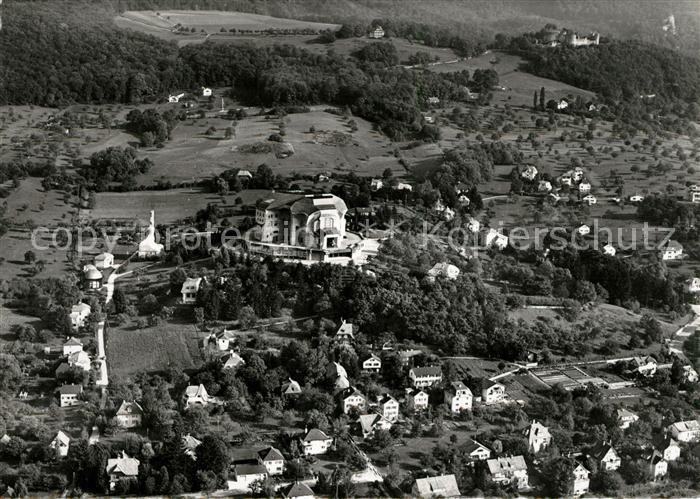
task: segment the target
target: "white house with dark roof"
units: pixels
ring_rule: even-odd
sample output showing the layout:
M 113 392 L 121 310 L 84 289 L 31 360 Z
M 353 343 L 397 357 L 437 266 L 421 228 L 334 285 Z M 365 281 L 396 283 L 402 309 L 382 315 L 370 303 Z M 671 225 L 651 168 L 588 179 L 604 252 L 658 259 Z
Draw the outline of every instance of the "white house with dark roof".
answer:
M 690 365 L 683 365 L 683 381 L 687 383 L 694 383 L 698 382 L 699 378 L 697 371 Z
M 594 195 L 590 194 L 588 194 L 582 198 L 582 202 L 590 206 L 593 205 L 597 204 L 597 199 Z
M 305 456 L 325 454 L 331 447 L 333 443 L 333 438 L 327 435 L 319 429 L 314 428 L 310 430 L 302 437 L 301 442 Z
M 487 460 L 488 472 L 493 482 L 499 484 L 506 485 L 511 483 L 515 484 L 518 490 L 529 488 L 529 477 L 526 463 L 522 455 L 516 456 L 507 456 Z
M 448 475 L 442 475 L 433 477 L 429 477 L 417 479 L 411 490 L 411 496 L 425 499 L 440 498 L 454 498 L 462 496 L 457 484 L 456 478 L 453 473 Z
M 655 480 L 662 477 L 666 476 L 668 472 L 668 463 L 663 457 L 661 453 L 655 449 L 653 449 L 646 458 L 652 478 Z
M 669 434 L 677 441 L 687 443 L 700 441 L 700 423 L 696 420 L 689 420 L 685 421 L 682 421 L 671 424 L 667 429 Z
M 333 339 L 335 343 L 344 344 L 348 345 L 353 343 L 355 339 L 354 336 L 354 329 L 353 324 L 343 320 L 335 335 Z
M 615 256 L 616 254 L 616 249 L 612 244 L 608 243 L 607 244 L 603 246 L 603 254 L 609 256 Z
M 363 437 L 363 438 L 367 438 L 373 435 L 375 431 L 379 430 L 388 431 L 392 426 L 392 422 L 383 417 L 381 414 L 372 413 L 370 414 L 364 414 L 359 416 L 356 422 Z
M 536 454 L 550 445 L 552 438 L 548 428 L 535 420 L 530 425 L 525 431 L 528 439 L 528 449 L 534 454 Z
M 421 411 L 427 409 L 429 404 L 429 395 L 425 392 L 421 390 L 416 391 L 412 390 L 407 396 L 408 406 L 415 412 Z
M 80 403 L 79 397 L 83 392 L 82 385 L 68 384 L 70 385 L 64 385 L 58 388 L 59 400 L 59 407 L 67 407 L 76 405 Z
M 620 429 L 624 430 L 630 427 L 634 423 L 639 420 L 639 416 L 631 411 L 625 408 L 621 408 L 617 410 L 618 425 Z
M 288 377 L 288 382 L 285 382 L 282 386 L 282 395 L 296 395 L 301 393 L 302 391 L 301 387 L 298 382 Z
M 499 403 L 504 401 L 506 397 L 506 390 L 505 386 L 489 379 L 481 379 L 481 395 L 482 403 L 489 405 Z
M 382 179 L 378 178 L 373 178 L 371 181 L 370 186 L 370 190 L 375 191 L 376 191 L 382 188 L 384 184 Z
M 573 476 L 573 495 L 578 496 L 585 494 L 589 491 L 590 479 L 590 471 L 580 462 L 577 459 L 574 463 L 574 468 L 572 472 Z
M 508 236 L 505 235 L 490 227 L 485 236 L 485 246 L 489 248 L 494 247 L 500 250 L 504 250 L 508 245 L 509 241 Z
M 137 459 L 129 457 L 123 450 L 117 458 L 112 458 L 108 459 L 106 467 L 106 472 L 109 478 L 109 487 L 110 491 L 115 490 L 118 483 L 124 481 L 134 481 L 138 479 L 138 472 L 140 461 Z
M 367 407 L 367 401 L 364 395 L 355 387 L 349 387 L 341 392 L 340 392 L 339 396 L 341 404 L 341 408 L 344 414 L 348 414 L 353 409 L 363 413 Z
M 661 454 L 664 460 L 668 462 L 675 461 L 680 457 L 681 449 L 677 442 L 674 438 L 666 437 L 661 436 L 661 437 L 656 438 L 654 446 Z
M 285 458 L 279 450 L 273 447 L 268 447 L 258 451 L 258 460 L 267 470 L 270 476 L 277 476 L 283 474 L 285 462 Z
M 521 173 L 521 177 L 522 177 L 530 181 L 534 181 L 538 174 L 538 172 L 537 168 L 533 165 L 528 165 Z
M 78 339 L 73 337 L 69 337 L 63 345 L 62 350 L 64 356 L 68 356 L 74 353 L 83 351 L 83 346 L 82 342 Z
M 369 32 L 368 36 L 369 38 L 378 39 L 384 38 L 385 34 L 385 32 L 382 27 L 379 25 L 373 29 Z
M 396 399 L 389 394 L 385 394 L 378 397 L 377 405 L 379 409 L 380 414 L 386 419 L 391 422 L 394 422 L 398 420 L 400 403 Z
M 662 260 L 679 260 L 683 258 L 683 246 L 679 242 L 674 240 L 669 240 L 660 250 L 660 256 Z
M 471 439 L 465 444 L 464 449 L 468 457 L 472 461 L 483 461 L 491 458 L 492 451 L 489 448 L 473 439 Z
M 588 455 L 598 463 L 599 467 L 605 470 L 612 471 L 619 469 L 621 462 L 620 457 L 610 443 L 606 442 L 602 442 L 591 449 Z
M 445 402 L 453 414 L 458 414 L 464 411 L 469 411 L 472 409 L 473 395 L 470 389 L 461 381 L 454 381 L 456 382 L 451 382 L 444 392 L 444 398 Z
M 634 357 L 631 361 L 632 367 L 631 371 L 645 377 L 649 377 L 653 376 L 656 372 L 658 368 L 658 364 L 655 358 L 648 355 L 641 357 Z
M 123 400 L 116 413 L 115 418 L 119 426 L 123 428 L 134 428 L 138 427 L 142 424 L 143 410 L 139 404 L 135 401 L 129 402 Z
M 428 366 L 413 368 L 409 371 L 409 376 L 415 388 L 420 388 L 429 387 L 442 381 L 442 372 L 440 366 Z
M 690 293 L 700 293 L 700 278 L 696 277 L 691 278 L 686 281 L 685 282 L 687 291 Z
M 285 499 L 314 499 L 315 496 L 313 490 L 309 486 L 302 482 L 296 482 L 287 486 L 282 489 L 282 497 Z

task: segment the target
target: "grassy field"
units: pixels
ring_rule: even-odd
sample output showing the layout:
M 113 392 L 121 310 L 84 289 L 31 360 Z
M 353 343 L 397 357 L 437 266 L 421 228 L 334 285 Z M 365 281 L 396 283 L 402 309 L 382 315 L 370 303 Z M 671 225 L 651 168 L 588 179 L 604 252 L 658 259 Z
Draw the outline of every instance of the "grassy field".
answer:
M 122 328 L 111 328 L 107 330 L 106 349 L 110 371 L 118 375 L 126 375 L 144 371 L 152 371 L 163 370 L 173 367 L 188 369 L 198 366 L 202 361 L 197 334 L 193 325 L 185 325 L 163 324 L 165 325 L 142 329 Z

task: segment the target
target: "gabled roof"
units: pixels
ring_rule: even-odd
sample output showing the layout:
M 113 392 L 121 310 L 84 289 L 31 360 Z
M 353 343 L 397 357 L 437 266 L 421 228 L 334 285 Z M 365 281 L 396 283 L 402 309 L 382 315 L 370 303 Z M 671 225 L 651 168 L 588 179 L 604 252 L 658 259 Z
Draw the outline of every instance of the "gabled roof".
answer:
M 268 447 L 261 450 L 257 453 L 262 461 L 284 461 L 285 459 L 283 455 L 282 455 L 280 451 L 273 447 Z
M 327 371 L 330 377 L 336 377 L 341 376 L 347 378 L 347 373 L 345 369 L 342 365 L 337 362 L 333 362 L 328 365 Z
M 454 474 L 453 474 L 417 479 L 415 483 L 415 491 L 419 496 L 428 498 L 433 497 L 457 497 L 461 495 Z
M 501 457 L 487 460 L 488 469 L 491 474 L 506 473 L 523 470 L 528 470 L 524 459 L 522 455 L 518 455 L 519 456 Z
M 617 409 L 617 413 L 618 419 L 621 419 L 634 418 L 638 419 L 638 416 L 634 413 L 624 408 Z
M 82 393 L 82 385 L 81 385 L 69 384 L 71 385 L 65 385 L 61 386 L 58 390 L 61 395 L 68 395 L 72 394 L 77 395 L 81 393 Z
M 359 423 L 364 434 L 372 433 L 373 430 L 376 424 L 383 420 L 385 422 L 391 424 L 389 421 L 379 414 L 366 414 L 364 415 L 360 415 L 357 421 Z
M 335 337 L 343 337 L 347 336 L 352 337 L 354 338 L 354 334 L 353 330 L 354 328 L 352 323 L 347 323 L 344 319 L 336 333 Z
M 222 360 L 224 360 L 224 364 L 223 366 L 225 369 L 230 368 L 235 368 L 245 364 L 244 359 L 237 353 L 232 351 L 222 356 Z
M 71 307 L 71 313 L 74 314 L 89 314 L 91 311 L 91 307 L 87 304 L 83 302 L 80 303 Z
M 140 462 L 139 460 L 128 456 L 124 451 L 118 458 L 108 459 L 106 470 L 107 474 L 121 474 L 125 476 L 138 476 L 138 469 Z
M 207 398 L 208 394 L 203 384 L 197 385 L 191 385 L 186 388 L 185 395 L 188 398 L 197 398 L 195 397 Z
M 202 442 L 188 433 L 188 434 L 182 437 L 182 446 L 185 450 L 194 451 Z
M 118 416 L 124 416 L 133 415 L 137 414 L 142 415 L 143 411 L 141 407 L 136 401 L 130 402 L 123 400 L 116 414 Z
M 536 437 L 543 438 L 541 437 L 551 436 L 548 427 L 546 427 L 537 421 L 533 421 L 526 431 L 528 438 Z
M 342 392 L 341 395 L 342 398 L 345 399 L 352 396 L 359 396 L 363 398 L 364 399 L 365 397 L 363 393 L 359 391 L 356 387 L 352 386 L 354 387 L 349 387 Z
M 234 469 L 236 476 L 257 475 L 267 475 L 267 469 L 263 465 L 259 464 L 236 464 Z
M 305 435 L 302 440 L 305 442 L 319 441 L 323 441 L 332 439 L 322 431 L 320 429 L 312 428 Z
M 501 384 L 491 380 L 487 378 L 481 378 L 479 386 L 482 390 L 491 388 L 495 386 L 500 386 L 504 387 L 505 386 Z
M 477 451 L 481 449 L 483 449 L 489 452 L 490 454 L 490 449 L 489 449 L 484 445 L 476 441 L 477 440 L 470 439 L 465 445 L 465 451 L 470 455 Z
M 597 460 L 602 460 L 611 450 L 617 457 L 617 453 L 610 443 L 606 442 L 602 442 L 593 447 L 588 454 Z
M 450 383 L 450 386 L 453 391 L 462 390 L 468 390 L 471 392 L 467 386 L 461 381 L 455 381 Z
M 424 367 L 411 368 L 411 372 L 413 372 L 415 377 L 442 376 L 441 368 L 438 366 L 426 366 Z
M 283 492 L 283 496 L 287 498 L 305 497 L 314 496 L 313 490 L 307 485 L 303 483 L 299 482 L 295 482 L 289 486 L 286 492 Z
M 299 393 L 301 392 L 301 388 L 298 382 L 290 378 L 289 377 L 288 382 L 287 382 L 282 385 L 282 389 L 283 393 Z
M 679 432 L 684 432 L 689 431 L 693 432 L 696 431 L 700 431 L 700 423 L 696 420 L 689 420 L 687 421 L 683 421 L 674 423 L 670 426 L 674 428 Z
M 69 445 L 71 439 L 70 438 L 67 434 L 60 430 L 59 430 L 57 434 L 53 440 L 52 441 L 52 445 L 61 444 L 65 445 Z
M 83 346 L 83 343 L 78 339 L 74 337 L 69 337 L 67 341 L 62 345 L 65 346 Z

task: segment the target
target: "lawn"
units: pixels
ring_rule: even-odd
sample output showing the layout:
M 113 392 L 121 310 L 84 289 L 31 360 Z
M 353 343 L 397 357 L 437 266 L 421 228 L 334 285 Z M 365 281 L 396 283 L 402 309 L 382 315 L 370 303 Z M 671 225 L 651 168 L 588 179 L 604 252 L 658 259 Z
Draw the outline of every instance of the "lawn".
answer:
M 199 366 L 203 361 L 200 346 L 201 336 L 192 325 L 166 323 L 160 326 L 137 329 L 130 327 L 115 327 L 107 329 L 106 342 L 106 349 L 109 369 L 111 373 L 124 376 L 144 371 L 157 371 L 175 367 L 187 370 Z

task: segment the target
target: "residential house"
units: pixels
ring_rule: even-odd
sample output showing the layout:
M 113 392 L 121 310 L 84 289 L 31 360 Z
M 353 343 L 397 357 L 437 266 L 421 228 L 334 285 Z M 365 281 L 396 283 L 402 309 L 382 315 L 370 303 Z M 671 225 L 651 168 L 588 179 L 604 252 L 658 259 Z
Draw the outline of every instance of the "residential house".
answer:
M 563 174 L 559 179 L 559 181 L 561 185 L 565 185 L 571 188 L 573 184 L 573 180 L 571 174 Z
M 398 420 L 399 412 L 399 402 L 395 398 L 388 394 L 383 395 L 378 397 L 377 405 L 379 409 L 379 413 L 386 419 L 391 422 L 394 422 Z
M 427 100 L 428 104 L 432 105 L 436 105 L 440 103 L 440 99 L 436 96 L 429 96 Z
M 69 450 L 70 442 L 70 437 L 64 432 L 59 430 L 57 434 L 54 438 L 49 444 L 49 448 L 55 452 L 57 458 L 63 458 L 67 456 Z
M 100 435 L 98 426 L 93 426 L 90 434 L 88 440 L 88 445 L 93 445 L 99 442 L 100 440 Z
M 433 477 L 429 477 L 417 479 L 411 490 L 411 496 L 418 498 L 428 499 L 433 498 L 453 498 L 460 497 L 461 493 L 458 487 L 455 475 L 450 473 L 449 475 L 442 475 Z
M 381 414 L 365 414 L 359 416 L 356 422 L 363 437 L 363 438 L 367 438 L 373 435 L 375 431 L 379 430 L 382 431 L 388 431 L 392 426 L 392 422 L 383 417 Z
M 268 447 L 258 452 L 258 457 L 259 463 L 265 467 L 270 476 L 274 476 L 283 475 L 285 460 L 280 451 L 273 447 Z
M 597 199 L 594 195 L 588 194 L 582 198 L 582 202 L 589 205 L 589 206 L 597 204 Z
M 334 379 L 338 377 L 342 377 L 347 378 L 348 376 L 346 371 L 342 365 L 337 362 L 333 362 L 328 365 L 326 371 L 328 379 Z
M 549 193 L 552 189 L 552 185 L 550 181 L 542 180 L 540 180 L 538 184 L 538 192 L 540 192 Z
M 624 408 L 622 408 L 617 410 L 618 424 L 620 429 L 624 430 L 630 427 L 634 423 L 639 420 L 639 416 L 632 412 Z
M 591 229 L 590 228 L 588 225 L 584 224 L 580 226 L 576 230 L 579 235 L 584 236 L 590 234 Z
M 445 277 L 443 278 L 454 280 L 459 276 L 460 272 L 459 268 L 451 264 L 445 262 L 441 262 L 435 264 L 427 273 L 428 280 L 431 282 L 435 282 L 436 278 L 439 276 Z
M 108 252 L 104 252 L 94 257 L 94 265 L 98 270 L 102 269 L 102 270 L 110 268 L 114 265 L 114 255 Z
M 565 99 L 561 98 L 556 104 L 557 110 L 563 110 L 569 107 L 569 102 Z
M 411 359 L 416 356 L 421 354 L 423 351 L 416 349 L 410 349 L 406 350 L 401 350 L 398 352 L 401 363 L 403 366 L 407 366 L 411 363 Z
M 241 169 L 237 171 L 236 176 L 239 180 L 247 182 L 248 181 L 253 178 L 253 174 L 248 170 L 244 169 Z
M 87 304 L 82 302 L 77 305 L 71 306 L 70 318 L 73 329 L 78 329 L 84 325 L 87 318 L 91 312 L 91 307 Z M 82 351 L 82 342 L 80 345 L 80 351 Z
M 687 383 L 694 383 L 698 382 L 699 377 L 697 371 L 690 365 L 683 365 L 683 381 Z
M 202 96 L 204 97 L 208 97 L 212 96 L 212 89 L 207 87 L 201 87 Z
M 591 185 L 588 181 L 583 181 L 578 185 L 578 189 L 580 193 L 589 193 L 591 190 Z
M 222 369 L 226 370 L 229 369 L 236 369 L 246 364 L 245 363 L 244 359 L 237 353 L 231 350 L 220 358 L 223 363 Z
M 202 442 L 188 433 L 188 434 L 182 437 L 182 445 L 181 445 L 183 452 L 193 460 L 196 460 L 196 448 L 203 443 Z
M 59 396 L 59 407 L 67 407 L 76 405 L 80 403 L 79 397 L 82 393 L 83 389 L 81 385 L 70 384 L 61 386 L 58 390 Z
M 464 411 L 472 411 L 473 395 L 470 389 L 461 381 L 455 381 L 457 382 L 452 382 L 444 392 L 444 398 L 445 402 L 448 406 L 453 414 L 458 414 Z
M 369 38 L 378 39 L 384 38 L 385 34 L 385 32 L 381 26 L 376 26 L 374 29 L 369 32 L 368 36 Z
M 646 458 L 652 478 L 655 480 L 666 475 L 668 471 L 668 464 L 661 453 L 654 448 Z
M 681 421 L 673 424 L 668 427 L 668 431 L 673 438 L 679 442 L 696 442 L 700 440 L 700 423 L 696 420 L 688 420 L 686 421 Z
M 574 461 L 573 478 L 573 489 L 572 491 L 573 495 L 578 496 L 583 495 L 589 491 L 590 478 L 589 480 L 590 472 L 580 461 Z
M 318 455 L 325 454 L 331 447 L 333 443 L 333 438 L 328 436 L 321 430 L 313 428 L 307 432 L 301 440 L 302 448 L 303 446 L 304 455 L 308 456 L 311 455 Z
M 282 385 L 282 394 L 286 396 L 289 395 L 294 395 L 301 394 L 302 390 L 298 382 L 288 377 L 288 381 Z
M 196 278 L 187 278 L 183 284 L 181 288 L 182 302 L 184 304 L 195 304 L 198 291 L 199 291 L 203 278 L 200 277 Z
M 464 449 L 468 457 L 472 461 L 481 461 L 486 460 L 491 458 L 492 451 L 488 448 L 475 440 L 471 439 L 465 444 Z
M 412 185 L 407 183 L 401 182 L 399 182 L 392 186 L 393 191 L 394 190 L 403 190 L 412 191 Z
M 643 357 L 634 357 L 631 362 L 632 367 L 630 372 L 636 373 L 642 376 L 647 377 L 651 377 L 656 373 L 658 365 L 656 360 L 650 356 L 645 356 Z
M 314 499 L 315 497 L 313 490 L 309 486 L 302 482 L 295 482 L 292 484 L 290 484 L 282 489 L 282 499 Z
M 465 194 L 459 194 L 457 200 L 460 205 L 466 207 L 470 205 L 471 201 L 469 197 Z
M 258 482 L 264 481 L 268 478 L 269 474 L 265 466 L 261 464 L 237 464 L 233 467 L 234 475 L 234 481 L 229 481 L 228 485 L 229 489 L 244 490 L 249 490 L 251 484 Z
M 193 406 L 199 406 L 206 407 L 209 403 L 213 403 L 216 401 L 214 397 L 209 396 L 206 389 L 202 383 L 198 385 L 191 385 L 187 387 L 183 396 L 183 399 L 186 409 Z
M 535 420 L 531 424 L 525 431 L 528 438 L 528 449 L 534 454 L 536 454 L 550 445 L 552 438 L 548 428 Z
M 349 381 L 346 377 L 342 376 L 338 376 L 335 380 L 334 385 L 334 394 L 336 394 L 343 391 L 350 387 L 350 385 Z
M 480 222 L 474 218 L 470 218 L 469 222 L 468 222 L 466 227 L 471 233 L 475 233 L 479 232 L 480 228 Z
M 229 331 L 225 329 L 218 333 L 213 333 L 205 338 L 204 342 L 206 347 L 213 346 L 217 350 L 222 352 L 225 351 L 230 351 L 232 346 L 237 340 L 236 336 L 234 331 Z
M 110 491 L 114 491 L 116 488 L 118 483 L 128 481 L 136 481 L 138 478 L 138 470 L 140 463 L 138 459 L 129 457 L 123 450 L 117 458 L 109 458 L 106 467 L 106 472 L 109 478 L 109 487 Z
M 481 384 L 481 396 L 483 404 L 489 405 L 502 402 L 506 397 L 506 389 L 504 385 L 487 379 L 482 379 Z
M 629 201 L 633 203 L 638 203 L 643 201 L 645 197 L 637 194 L 629 197 Z
M 489 248 L 494 247 L 501 250 L 505 249 L 508 245 L 508 236 L 505 235 L 492 228 L 490 228 L 485 236 L 485 246 Z
M 584 180 L 584 172 L 582 168 L 578 167 L 577 167 L 573 169 L 570 173 L 572 177 L 575 182 L 580 182 Z
M 606 442 L 602 442 L 591 449 L 589 455 L 591 458 L 598 462 L 600 468 L 605 470 L 612 471 L 619 469 L 621 462 L 620 457 L 610 443 Z
M 355 387 L 348 387 L 339 394 L 341 404 L 341 408 L 344 414 L 347 414 L 354 409 L 360 412 L 365 412 L 367 405 L 366 397 Z
M 603 254 L 609 256 L 615 256 L 616 254 L 616 248 L 612 245 L 609 243 L 603 247 Z
M 514 483 L 519 491 L 529 487 L 529 479 L 527 467 L 524 459 L 522 455 L 516 455 L 518 456 L 501 457 L 487 460 L 488 471 L 494 483 L 505 485 Z
M 380 358 L 376 354 L 371 354 L 370 357 L 363 361 L 362 366 L 363 371 L 369 372 L 373 372 L 378 373 L 381 369 L 382 363 Z
M 66 356 L 79 352 L 83 350 L 83 346 L 82 342 L 78 339 L 73 337 L 69 337 L 67 341 L 63 345 L 63 355 Z
M 429 402 L 429 395 L 425 392 L 421 390 L 417 391 L 413 391 L 411 388 L 411 392 L 408 395 L 408 405 L 414 412 L 421 411 L 427 409 Z
M 182 99 L 183 98 L 185 94 L 184 93 L 180 93 L 178 94 L 170 94 L 168 97 L 168 102 L 171 103 L 179 103 L 180 99 Z
M 139 404 L 136 401 L 130 402 L 123 400 L 115 416 L 118 425 L 123 428 L 133 428 L 138 427 L 142 424 L 143 410 Z
M 77 367 L 85 371 L 89 371 L 91 367 L 92 363 L 90 358 L 87 352 L 80 350 L 82 351 L 75 352 L 71 354 L 67 357 L 68 366 L 73 367 Z
M 696 277 L 687 280 L 686 283 L 686 288 L 689 293 L 700 293 L 700 278 Z
M 343 320 L 333 339 L 335 343 L 346 345 L 350 345 L 355 341 L 353 329 L 353 324 L 349 323 Z
M 379 178 L 373 178 L 370 184 L 370 188 L 372 191 L 376 191 L 381 189 L 384 185 L 383 180 Z
M 526 179 L 530 181 L 534 181 L 538 174 L 538 171 L 536 167 L 532 165 L 528 165 L 525 169 L 521 171 L 521 177 Z
M 683 246 L 678 242 L 674 240 L 670 240 L 660 251 L 660 255 L 662 260 L 678 260 L 683 258 Z
M 442 374 L 440 366 L 427 366 L 423 367 L 412 368 L 409 372 L 409 376 L 415 388 L 429 387 L 442 381 Z
M 661 454 L 664 460 L 668 462 L 675 461 L 680 457 L 681 449 L 677 441 L 673 438 L 666 436 L 658 436 L 655 440 L 654 446 Z

